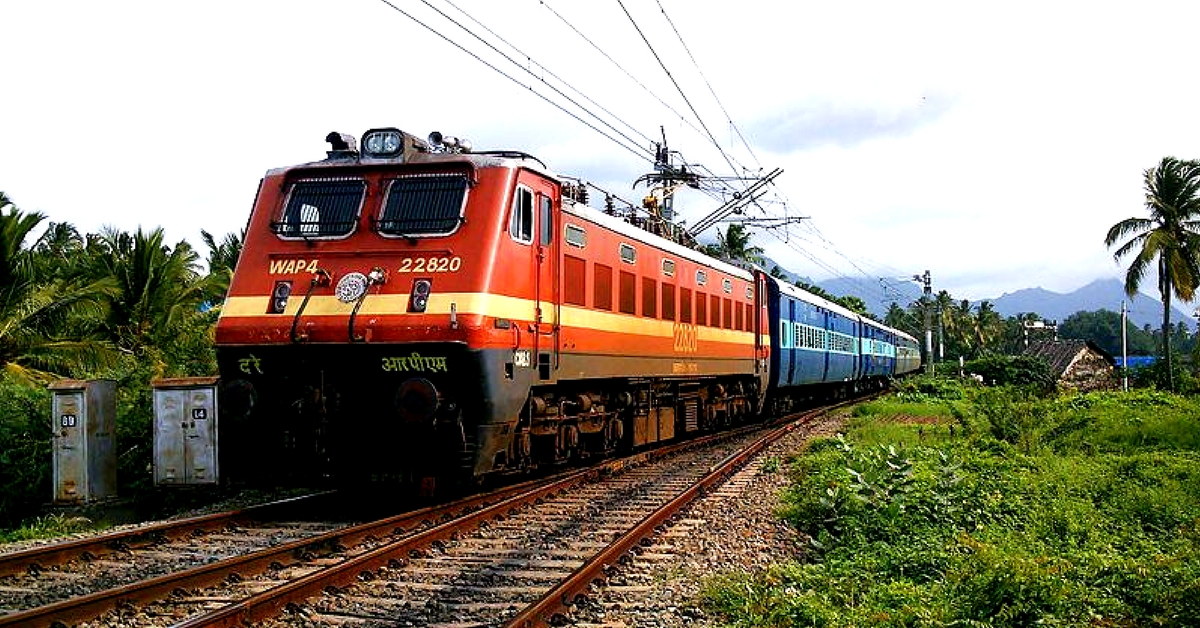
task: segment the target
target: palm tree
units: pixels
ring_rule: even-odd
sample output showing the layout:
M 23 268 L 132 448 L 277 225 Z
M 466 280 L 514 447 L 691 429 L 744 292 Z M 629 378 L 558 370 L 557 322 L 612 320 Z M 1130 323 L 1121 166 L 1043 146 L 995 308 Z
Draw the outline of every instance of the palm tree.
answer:
M 227 293 L 234 269 L 240 256 L 245 234 L 244 229 L 240 234 L 228 233 L 220 242 L 216 241 L 213 235 L 205 230 L 201 230 L 201 237 L 209 252 L 207 263 L 209 276 L 208 283 L 204 296 L 204 301 L 209 304 L 219 306 Z
M 86 281 L 39 277 L 32 251 L 23 245 L 29 235 L 46 217 L 36 212 L 26 214 L 16 208 L 7 197 L 0 193 L 0 216 L 0 366 L 7 372 L 29 380 L 50 380 L 55 373 L 66 374 L 81 369 L 97 368 L 109 364 L 114 357 L 108 344 L 87 337 L 86 326 L 78 323 L 83 319 L 96 320 L 102 313 L 102 299 L 111 289 L 111 282 L 106 280 Z
M 936 309 L 937 317 L 937 329 L 938 343 L 939 347 L 936 351 L 938 359 L 943 359 L 945 352 L 946 336 L 948 328 L 953 334 L 953 316 L 954 300 L 948 291 L 943 289 L 938 292 L 934 297 L 934 305 Z
M 994 308 L 990 301 L 984 300 L 978 306 L 975 318 L 974 333 L 976 345 L 981 353 L 985 351 L 997 341 L 1002 336 L 1004 329 L 1004 320 Z
M 1200 252 L 1200 162 L 1180 160 L 1173 157 L 1164 157 L 1158 165 L 1144 172 L 1145 204 L 1150 213 L 1150 218 L 1131 217 L 1118 222 L 1109 229 L 1104 243 L 1110 248 L 1119 241 L 1128 238 L 1113 254 L 1116 261 L 1132 253 L 1133 257 L 1125 276 L 1125 290 L 1131 297 L 1137 292 L 1144 277 L 1153 264 L 1158 276 L 1158 285 L 1163 307 L 1162 329 L 1163 353 L 1167 365 L 1168 387 L 1174 390 L 1170 343 L 1170 309 L 1173 296 L 1189 302 L 1193 298 L 1200 279 L 1200 264 L 1197 257 Z
M 208 283 L 197 272 L 199 256 L 185 240 L 172 247 L 163 245 L 164 233 L 160 227 L 147 233 L 139 229 L 135 235 L 107 228 L 92 244 L 97 250 L 95 272 L 113 277 L 119 290 L 111 302 L 107 330 L 119 347 L 137 354 L 148 348 L 162 345 L 171 340 L 181 324 L 199 313 L 198 307 Z
M 718 243 L 716 249 L 721 256 L 733 261 L 744 261 L 759 264 L 763 263 L 763 257 L 764 250 L 760 247 L 750 245 L 750 234 L 741 223 L 734 223 L 729 225 L 725 232 L 718 231 Z

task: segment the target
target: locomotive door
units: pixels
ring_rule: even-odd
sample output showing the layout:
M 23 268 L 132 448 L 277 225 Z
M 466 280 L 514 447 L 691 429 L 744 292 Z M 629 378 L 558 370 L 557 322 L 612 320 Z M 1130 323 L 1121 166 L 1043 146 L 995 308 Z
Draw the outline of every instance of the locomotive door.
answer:
M 534 187 L 536 212 L 535 267 L 538 321 L 535 341 L 539 379 L 550 380 L 559 365 L 560 300 L 559 295 L 560 277 L 558 240 L 556 230 L 554 186 L 543 180 L 531 182 Z

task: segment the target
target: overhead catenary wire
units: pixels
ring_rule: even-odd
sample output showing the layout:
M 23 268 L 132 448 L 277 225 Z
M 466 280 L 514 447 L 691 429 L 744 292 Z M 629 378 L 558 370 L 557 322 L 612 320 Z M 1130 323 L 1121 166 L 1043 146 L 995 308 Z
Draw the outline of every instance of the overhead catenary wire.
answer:
M 626 137 L 633 145 L 627 144 L 615 138 L 560 104 L 523 83 L 518 79 L 483 58 L 396 5 L 389 0 L 379 0 L 384 4 L 475 59 L 494 71 L 520 86 L 525 88 L 546 102 L 640 158 L 653 163 L 653 151 L 641 146 Z M 497 51 L 514 65 L 521 66 L 506 55 Z M 470 31 L 447 16 L 445 17 L 465 30 Z M 442 12 L 431 6 L 430 8 L 445 16 Z M 557 90 L 564 98 L 571 99 Z M 572 101 L 579 108 L 587 110 Z M 484 42 L 488 46 L 495 50 L 493 46 Z M 589 112 L 594 118 L 596 114 Z M 428 6 L 428 2 L 422 1 Z
M 647 147 L 655 141 L 654 140 L 599 103 L 576 88 L 567 81 L 544 65 L 534 60 L 532 56 L 520 49 L 456 4 L 451 0 L 442 0 L 481 28 L 530 62 L 536 65 L 573 92 L 593 105 L 643 139 Z
M 681 34 L 667 13 L 660 0 L 656 0 L 659 9 L 674 33 L 702 79 L 720 108 L 726 119 L 737 135 L 760 170 L 762 166 L 750 145 L 746 140 L 721 101 L 707 77 L 701 69 L 690 49 L 686 44 Z
M 553 16 L 565 25 L 600 54 L 638 86 L 678 118 L 681 122 L 690 127 L 698 134 L 702 134 L 701 129 L 676 110 L 653 91 L 646 86 L 583 32 L 558 12 L 545 0 L 539 0 L 539 4 L 546 8 Z
M 737 168 L 733 165 L 732 161 L 727 153 L 713 135 L 679 84 L 669 70 L 642 30 L 628 10 L 622 0 L 616 0 L 618 4 L 653 56 L 685 102 L 714 146 L 725 160 L 731 171 L 737 172 Z

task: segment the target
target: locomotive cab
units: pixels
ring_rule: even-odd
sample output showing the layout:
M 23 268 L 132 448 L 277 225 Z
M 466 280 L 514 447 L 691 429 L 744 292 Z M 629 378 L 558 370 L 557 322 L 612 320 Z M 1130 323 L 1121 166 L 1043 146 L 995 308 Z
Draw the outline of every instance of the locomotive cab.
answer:
M 231 455 L 247 476 L 285 480 L 383 476 L 414 480 L 432 476 L 473 475 L 479 430 L 493 423 L 488 417 L 516 416 L 529 387 L 517 385 L 519 367 L 534 364 L 539 350 L 514 350 L 523 338 L 541 338 L 554 323 L 551 313 L 555 268 L 539 243 L 550 232 L 556 189 L 549 178 L 526 168 L 526 158 L 467 154 L 458 140 L 435 145 L 394 129 L 376 129 L 364 135 L 360 153 L 351 137 L 331 133 L 327 160 L 270 171 L 262 180 L 238 265 L 217 326 L 216 340 L 233 445 L 242 449 Z M 531 289 L 546 297 L 547 308 L 520 296 Z M 533 321 L 537 329 L 525 328 L 513 321 Z M 523 256 L 529 266 L 512 263 Z

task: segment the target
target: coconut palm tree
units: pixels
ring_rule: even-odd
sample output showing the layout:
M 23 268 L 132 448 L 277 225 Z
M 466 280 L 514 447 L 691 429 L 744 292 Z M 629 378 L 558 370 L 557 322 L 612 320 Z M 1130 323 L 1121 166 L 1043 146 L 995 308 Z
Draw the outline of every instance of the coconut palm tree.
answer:
M 220 305 L 226 294 L 240 255 L 245 235 L 244 229 L 240 234 L 227 233 L 221 241 L 217 242 L 213 235 L 205 230 L 201 230 L 201 239 L 208 248 L 209 252 L 207 263 L 209 276 L 207 288 L 204 295 L 204 302 L 216 306 Z
M 89 337 L 85 331 L 91 325 L 79 324 L 81 320 L 96 320 L 102 315 L 102 300 L 112 289 L 112 282 L 102 278 L 94 281 L 39 277 L 32 251 L 23 245 L 30 234 L 46 217 L 38 212 L 24 213 L 0 192 L 0 366 L 7 372 L 28 380 L 42 381 L 55 375 L 102 367 L 112 362 L 113 354 L 109 345 Z
M 760 247 L 750 245 L 751 235 L 741 223 L 734 223 L 729 225 L 725 232 L 718 231 L 718 241 L 716 250 L 720 256 L 733 261 L 744 261 L 759 264 L 763 263 L 764 250 Z
M 1136 293 L 1148 271 L 1153 267 L 1158 277 L 1158 286 L 1163 308 L 1162 328 L 1163 354 L 1166 361 L 1169 387 L 1174 390 L 1171 362 L 1170 335 L 1170 310 L 1173 296 L 1188 302 L 1193 299 L 1200 277 L 1200 264 L 1197 257 L 1200 252 L 1200 162 L 1164 157 L 1158 165 L 1144 171 L 1145 204 L 1150 214 L 1149 218 L 1131 217 L 1118 222 L 1110 228 L 1105 239 L 1106 246 L 1111 247 L 1124 239 L 1113 254 L 1117 262 L 1129 255 L 1134 255 L 1125 276 L 1125 290 L 1131 297 Z
M 1004 320 L 996 310 L 990 301 L 983 300 L 977 308 L 974 323 L 974 334 L 976 346 L 980 352 L 984 352 L 990 347 L 995 346 L 996 342 L 1002 337 L 1004 329 Z
M 164 233 L 161 227 L 147 233 L 139 229 L 134 235 L 107 227 L 92 244 L 96 262 L 95 273 L 112 276 L 117 285 L 117 294 L 111 299 L 106 329 L 120 348 L 137 354 L 149 348 L 169 342 L 181 324 L 199 313 L 198 307 L 203 298 L 207 283 L 197 272 L 199 256 L 185 240 L 172 247 L 163 245 Z

